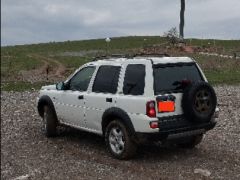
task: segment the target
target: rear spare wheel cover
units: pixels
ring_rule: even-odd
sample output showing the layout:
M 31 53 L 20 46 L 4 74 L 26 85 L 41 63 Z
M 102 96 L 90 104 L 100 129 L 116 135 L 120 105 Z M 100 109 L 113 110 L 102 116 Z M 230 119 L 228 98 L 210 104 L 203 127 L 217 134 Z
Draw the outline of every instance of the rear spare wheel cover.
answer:
M 192 121 L 201 122 L 205 122 L 210 121 L 213 114 L 214 114 L 217 102 L 217 100 L 215 92 L 213 88 L 208 83 L 204 82 L 198 82 L 188 86 L 184 91 L 182 99 L 182 108 L 185 116 L 188 120 Z

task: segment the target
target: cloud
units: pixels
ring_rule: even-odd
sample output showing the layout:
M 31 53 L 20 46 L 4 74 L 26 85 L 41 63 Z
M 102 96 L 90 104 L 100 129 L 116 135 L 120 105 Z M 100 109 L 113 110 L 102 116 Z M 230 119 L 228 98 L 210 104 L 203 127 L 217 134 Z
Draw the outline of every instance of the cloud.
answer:
M 93 0 L 70 0 L 66 1 L 62 0 L 44 0 L 38 1 L 26 0 L 22 1 L 16 0 L 2 0 L 1 45 L 9 45 L 55 41 L 77 40 L 81 39 L 98 38 L 104 38 L 110 36 L 141 35 L 161 35 L 172 27 L 178 27 L 179 21 L 180 0 L 173 0 L 169 1 L 163 0 L 121 0 L 117 1 L 111 0 L 103 0 L 99 1 Z M 221 38 L 225 39 L 240 38 L 240 12 L 238 9 L 240 6 L 240 0 L 192 0 L 186 2 L 186 20 L 185 33 L 186 37 L 194 37 Z

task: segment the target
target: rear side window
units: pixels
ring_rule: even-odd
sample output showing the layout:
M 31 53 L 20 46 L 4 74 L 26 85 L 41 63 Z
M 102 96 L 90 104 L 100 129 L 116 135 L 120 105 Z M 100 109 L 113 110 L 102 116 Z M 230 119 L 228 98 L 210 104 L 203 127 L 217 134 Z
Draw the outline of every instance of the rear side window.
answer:
M 141 64 L 132 64 L 127 66 L 124 80 L 123 93 L 126 95 L 142 95 L 144 94 L 145 80 L 145 65 Z
M 101 66 L 98 71 L 96 76 L 92 91 L 95 92 L 100 93 L 98 92 L 105 93 L 110 93 L 115 94 L 117 90 L 118 84 L 119 75 L 120 71 L 120 66 Z
M 183 83 L 189 82 L 187 83 L 201 81 L 203 80 L 201 75 L 195 63 L 186 63 L 184 64 L 178 64 L 164 65 L 158 66 L 157 64 L 154 68 L 154 85 L 155 95 L 168 92 L 181 92 L 184 88 L 187 85 Z

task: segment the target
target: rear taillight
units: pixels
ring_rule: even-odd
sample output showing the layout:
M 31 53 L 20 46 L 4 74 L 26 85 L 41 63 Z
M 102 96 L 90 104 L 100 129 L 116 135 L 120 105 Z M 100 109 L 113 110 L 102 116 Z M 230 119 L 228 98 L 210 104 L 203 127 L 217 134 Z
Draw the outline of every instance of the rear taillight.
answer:
M 156 116 L 155 101 L 149 101 L 148 103 L 147 101 L 146 108 L 146 115 L 150 117 L 156 117 Z
M 152 121 L 154 122 L 150 122 L 150 128 L 154 129 L 159 128 L 159 125 L 157 121 Z

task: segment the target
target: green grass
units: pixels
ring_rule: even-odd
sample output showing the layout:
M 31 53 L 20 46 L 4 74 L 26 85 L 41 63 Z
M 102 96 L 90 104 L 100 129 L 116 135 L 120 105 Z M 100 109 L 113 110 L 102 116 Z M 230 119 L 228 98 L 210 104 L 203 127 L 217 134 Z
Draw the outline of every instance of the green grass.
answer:
M 231 53 L 236 51 L 240 52 L 240 40 L 222 40 L 206 39 L 186 39 L 187 43 L 193 45 L 193 46 L 197 46 L 214 47 L 221 48 L 226 52 L 227 52 Z
M 215 85 L 222 84 L 227 84 L 231 85 L 236 84 L 240 84 L 240 71 L 206 71 L 204 72 L 207 78 L 210 83 L 211 84 Z
M 26 71 L 35 69 L 41 66 L 42 65 L 42 61 L 35 59 L 29 56 L 29 54 L 25 52 L 21 52 L 17 50 L 15 51 L 11 49 L 11 51 L 6 51 L 2 50 L 1 55 L 1 77 L 5 77 L 10 75 L 13 74 L 17 74 L 21 71 L 26 70 Z
M 240 84 L 240 60 L 222 58 L 218 57 L 201 55 L 194 55 L 193 57 L 198 63 L 204 72 L 207 78 L 211 84 Z
M 6 77 L 10 75 L 16 76 L 20 71 L 25 70 L 29 70 L 34 69 L 42 65 L 42 61 L 32 56 L 37 54 L 45 57 L 54 56 L 60 59 L 58 60 L 69 67 L 77 67 L 88 60 L 88 58 L 79 58 L 80 60 L 76 57 L 60 57 L 60 54 L 67 52 L 79 52 L 93 50 L 104 52 L 107 52 L 107 44 L 104 39 L 94 39 L 92 40 L 73 41 L 57 42 L 43 43 L 39 44 L 23 45 L 11 46 L 1 47 L 1 77 Z M 137 36 L 132 37 L 124 37 L 112 38 L 111 42 L 108 45 L 108 54 L 117 53 L 124 53 L 132 50 L 138 48 L 145 46 L 163 43 L 167 41 L 166 39 L 158 36 L 142 36 L 144 37 Z M 89 60 L 97 54 L 89 54 Z M 59 59 L 53 58 L 57 60 Z
M 10 53 L 14 51 L 18 51 L 27 52 L 31 54 L 32 53 L 52 54 L 65 52 L 69 51 L 73 51 L 75 52 L 79 51 L 98 50 L 106 50 L 107 46 L 105 40 L 103 39 L 94 39 L 92 40 L 73 41 L 57 42 L 45 43 L 28 45 L 16 46 L 12 46 L 2 47 L 2 51 L 9 51 Z M 112 38 L 111 42 L 109 44 L 109 48 L 111 52 L 111 50 L 122 49 L 127 50 L 125 49 L 139 48 L 144 46 L 145 45 L 150 45 L 159 44 L 163 43 L 167 41 L 166 38 L 165 38 L 158 36 L 132 36 L 130 37 L 122 37 Z
M 55 59 L 61 63 L 67 68 L 75 68 L 75 69 L 86 63 L 90 61 L 92 59 L 89 57 L 83 57 L 67 56 L 55 56 L 54 59 Z
M 1 83 L 1 90 L 4 91 L 15 91 L 20 92 L 32 90 L 34 89 L 35 90 L 39 90 L 43 85 L 47 85 L 52 83 L 46 82 L 39 82 L 35 83 L 23 82 L 19 81 L 17 82 L 9 82 Z
M 9 76 L 15 77 L 23 70 L 32 70 L 41 67 L 43 64 L 42 57 L 49 58 L 56 60 L 63 64 L 67 69 L 67 71 L 71 72 L 83 64 L 91 60 L 95 56 L 99 54 L 94 52 L 99 52 L 100 55 L 107 51 L 107 44 L 104 39 L 92 39 L 94 40 L 71 41 L 46 43 L 27 45 L 1 47 L 1 77 L 5 82 Z M 210 82 L 214 84 L 240 84 L 240 68 L 239 61 L 225 58 L 209 57 L 203 55 L 181 54 L 185 56 L 191 56 L 195 58 L 202 68 Z M 156 45 L 162 45 L 166 43 L 168 39 L 158 36 L 132 36 L 130 37 L 122 37 L 112 38 L 111 42 L 108 45 L 108 50 L 109 54 L 115 54 L 119 53 L 126 54 L 131 53 L 144 47 Z M 199 46 L 209 46 L 213 47 L 213 45 L 221 50 L 222 49 L 229 54 L 235 51 L 240 52 L 240 40 L 230 40 L 192 39 L 191 42 L 187 38 L 187 44 Z M 38 83 L 34 84 L 20 82 L 16 83 L 20 83 L 21 87 L 19 87 L 13 83 L 3 87 L 6 89 L 28 89 L 33 86 L 39 87 Z M 78 56 L 64 55 L 64 53 L 82 53 L 82 56 Z M 53 61 L 48 63 L 53 67 L 55 67 L 55 62 Z

